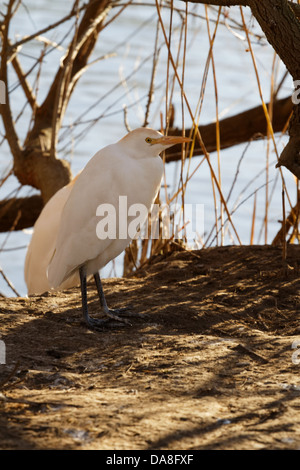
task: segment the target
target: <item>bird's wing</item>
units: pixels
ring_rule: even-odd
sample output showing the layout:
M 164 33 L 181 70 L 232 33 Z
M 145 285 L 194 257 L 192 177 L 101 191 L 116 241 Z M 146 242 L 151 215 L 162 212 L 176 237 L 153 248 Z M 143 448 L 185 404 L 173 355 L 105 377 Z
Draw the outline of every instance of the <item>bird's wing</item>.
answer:
M 97 236 L 96 229 L 99 218 L 96 214 L 98 205 L 104 203 L 117 207 L 120 192 L 125 191 L 123 180 L 124 174 L 120 165 L 124 165 L 124 160 L 114 152 L 111 145 L 96 154 L 88 163 L 74 184 L 63 210 L 54 253 L 48 268 L 48 279 L 52 287 L 56 288 L 71 274 L 83 264 L 99 256 L 103 251 L 108 250 L 112 240 L 108 238 L 101 241 Z M 126 173 L 126 164 L 123 169 Z
M 70 183 L 59 190 L 53 196 L 46 204 L 40 214 L 35 224 L 33 233 L 26 255 L 24 269 L 24 276 L 27 287 L 28 295 L 39 294 L 49 291 L 51 287 L 47 277 L 47 268 L 55 248 L 55 244 L 59 228 L 60 220 L 63 208 L 68 198 L 74 183 L 79 175 L 77 175 Z M 77 285 L 79 280 L 77 275 L 77 278 L 71 278 L 73 279 L 62 287 L 66 288 Z
M 62 210 L 71 190 L 71 186 L 65 186 L 52 197 L 44 207 L 34 226 L 34 231 L 26 254 L 24 270 L 24 275 L 29 295 L 34 294 L 40 294 L 49 290 L 50 288 L 46 273 L 49 262 L 53 252 L 58 231 L 60 218 Z

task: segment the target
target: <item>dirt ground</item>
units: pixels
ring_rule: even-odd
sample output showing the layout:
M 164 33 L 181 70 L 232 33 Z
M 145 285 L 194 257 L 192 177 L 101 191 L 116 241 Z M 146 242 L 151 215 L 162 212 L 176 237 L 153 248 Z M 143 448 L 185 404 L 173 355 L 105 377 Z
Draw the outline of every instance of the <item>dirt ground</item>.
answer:
M 30 298 L 0 299 L 0 332 L 6 348 L 6 364 L 0 365 L 0 449 L 86 449 L 135 450 L 144 449 L 181 450 L 212 449 L 300 449 L 300 347 L 300 287 L 299 275 L 300 247 L 292 245 L 287 249 L 287 266 L 283 265 L 281 248 L 266 246 L 213 248 L 194 252 L 174 252 L 167 256 L 158 257 L 137 276 L 124 279 L 110 279 L 102 282 L 110 308 L 131 305 L 132 310 L 148 316 L 131 319 L 132 325 L 107 327 L 101 332 L 88 331 L 81 319 L 81 301 L 79 289 Z M 96 316 L 99 304 L 92 284 L 89 290 L 90 314 Z

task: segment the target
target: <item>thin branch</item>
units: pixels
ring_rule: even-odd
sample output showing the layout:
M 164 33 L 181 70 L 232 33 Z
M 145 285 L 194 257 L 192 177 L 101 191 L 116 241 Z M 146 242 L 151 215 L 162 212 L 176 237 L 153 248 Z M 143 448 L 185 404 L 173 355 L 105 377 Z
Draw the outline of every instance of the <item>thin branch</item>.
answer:
M 17 134 L 15 129 L 11 112 L 10 102 L 8 90 L 8 73 L 7 75 L 8 50 L 9 44 L 8 35 L 10 20 L 12 16 L 12 8 L 15 0 L 10 0 L 7 8 L 7 12 L 3 23 L 2 34 L 1 66 L 0 67 L 0 78 L 5 84 L 5 104 L 0 104 L 0 109 L 1 113 L 6 134 L 6 137 L 14 157 L 21 155 L 21 148 Z
M 224 6 L 228 7 L 233 6 L 248 6 L 250 2 L 250 0 L 183 0 L 181 1 L 187 2 L 203 4 L 209 5 L 220 6 Z
M 215 182 L 217 188 L 221 199 L 224 204 L 227 215 L 234 232 L 239 243 L 241 246 L 241 241 L 231 218 L 231 216 L 227 209 L 225 200 L 221 189 L 210 161 L 209 155 L 206 148 L 198 127 L 195 123 L 195 142 L 196 136 L 200 144 L 203 151 L 211 173 L 212 177 Z M 190 105 L 183 88 L 181 80 L 178 74 L 177 68 L 170 49 L 170 45 L 167 38 L 165 29 L 163 21 L 161 15 L 160 7 L 157 0 L 155 0 L 156 6 L 157 11 L 161 25 L 162 30 L 166 45 L 168 49 L 169 53 L 170 62 L 172 66 L 182 94 L 191 118 L 194 123 L 194 117 Z
M 0 266 L 0 273 L 5 281 L 6 281 L 7 284 L 17 297 L 20 297 L 20 295 L 13 285 L 12 283 L 7 277 L 4 272 L 2 268 Z
M 277 233 L 272 242 L 272 245 L 276 246 L 282 244 L 286 237 L 291 227 L 293 227 L 297 225 L 299 216 L 299 190 L 297 196 L 297 202 L 295 206 L 291 208 L 290 212 L 288 216 L 283 218 L 280 229 Z
M 219 121 L 220 139 L 220 148 L 223 149 L 255 139 L 259 139 L 264 138 L 267 134 L 267 125 L 265 115 L 262 106 L 260 105 L 246 111 Z M 291 115 L 293 108 L 291 97 L 287 97 L 279 100 L 274 101 L 273 108 L 273 121 L 272 123 L 274 132 L 282 132 L 286 125 Z M 207 151 L 210 152 L 216 151 L 217 147 L 216 134 L 216 122 L 204 125 L 198 127 Z M 176 161 L 181 159 L 181 146 L 176 146 L 166 150 L 166 162 Z M 196 142 L 193 156 L 199 155 L 203 154 L 202 147 Z M 170 135 L 182 135 L 182 129 L 170 129 Z M 185 133 L 189 134 L 191 130 L 187 129 Z M 269 106 L 268 102 L 265 106 Z
M 19 80 L 19 82 L 24 92 L 28 102 L 33 110 L 36 106 L 36 97 L 35 97 L 32 89 L 29 82 L 27 81 L 26 76 L 22 69 L 21 65 L 17 56 L 17 54 L 14 54 L 12 60 L 11 58 L 11 62 L 13 66 L 17 76 Z
M 57 84 L 57 91 L 53 108 L 52 119 L 52 129 L 50 149 L 50 154 L 52 158 L 55 158 L 57 140 L 57 136 L 63 112 L 64 105 L 64 101 L 66 96 L 66 90 L 70 81 L 72 67 L 73 65 L 72 55 L 77 41 L 78 29 L 78 0 L 75 1 L 73 8 L 77 11 L 75 23 L 75 30 L 74 35 L 70 44 L 69 49 L 65 57 L 61 62 L 66 64 L 63 69 L 63 73 L 59 77 L 59 81 Z
M 154 47 L 153 60 L 151 77 L 146 108 L 144 122 L 143 126 L 145 127 L 150 123 L 148 122 L 150 110 L 150 106 L 153 100 L 154 88 L 154 84 L 156 73 L 158 62 L 160 52 L 160 48 L 158 47 L 159 31 L 159 20 L 157 23 L 156 32 L 155 43 Z
M 0 201 L 0 232 L 10 232 L 15 223 L 14 230 L 21 230 L 25 228 L 29 228 L 33 226 L 41 211 L 43 207 L 43 201 L 41 196 L 35 195 L 34 196 L 22 198 L 13 198 L 8 200 Z M 18 218 L 18 213 L 20 215 Z
M 75 46 L 73 39 L 67 52 L 60 62 L 60 66 L 44 101 L 38 109 L 37 114 L 43 116 L 44 126 L 52 127 L 53 122 L 53 118 L 57 119 L 61 122 L 76 81 L 74 77 L 78 78 L 80 76 L 79 71 L 84 68 L 96 42 L 98 34 L 101 28 L 101 24 L 110 9 L 109 1 L 105 0 L 96 2 L 91 0 L 79 25 L 78 30 L 74 35 L 76 37 Z M 57 98 L 57 94 L 61 94 L 63 101 L 58 116 L 55 107 L 53 110 L 53 103 L 55 103 Z M 28 136 L 28 140 L 35 138 L 35 135 L 40 133 L 40 128 L 37 120 L 31 132 Z
M 251 6 L 251 0 L 181 0 L 186 3 L 188 2 L 202 4 L 218 6 L 230 7 L 233 6 Z M 292 1 L 287 1 L 287 3 L 294 13 L 297 18 L 300 18 L 300 4 L 293 3 Z
M 69 14 L 64 17 L 56 22 L 51 24 L 44 28 L 30 35 L 24 37 L 19 41 L 9 46 L 10 53 L 11 52 L 15 50 L 22 45 L 38 37 L 39 36 L 44 34 L 51 30 L 56 28 L 62 24 L 69 20 L 77 14 L 77 13 L 76 9 L 75 11 L 73 5 L 72 9 Z M 80 12 L 87 8 L 89 6 L 88 4 L 84 4 L 79 10 Z

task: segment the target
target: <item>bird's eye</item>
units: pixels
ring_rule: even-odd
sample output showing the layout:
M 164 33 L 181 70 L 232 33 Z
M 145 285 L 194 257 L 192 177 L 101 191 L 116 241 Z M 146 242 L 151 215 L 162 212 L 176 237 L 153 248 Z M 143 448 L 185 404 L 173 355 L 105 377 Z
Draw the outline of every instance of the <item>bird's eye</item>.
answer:
M 150 137 L 148 137 L 144 140 L 148 143 L 151 144 L 152 140 Z

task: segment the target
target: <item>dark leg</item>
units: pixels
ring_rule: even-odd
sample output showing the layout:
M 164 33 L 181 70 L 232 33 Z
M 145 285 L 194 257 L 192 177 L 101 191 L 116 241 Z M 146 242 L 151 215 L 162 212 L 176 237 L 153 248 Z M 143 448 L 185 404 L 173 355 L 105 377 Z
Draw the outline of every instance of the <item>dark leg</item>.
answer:
M 100 301 L 101 306 L 104 313 L 113 319 L 121 322 L 131 324 L 128 320 L 124 318 L 120 318 L 119 315 L 122 315 L 130 317 L 146 318 L 147 316 L 146 314 L 142 314 L 130 311 L 130 308 L 126 307 L 125 308 L 113 309 L 109 309 L 107 305 L 99 273 L 95 273 L 94 276 L 95 281 Z
M 126 318 L 121 318 L 117 315 L 124 313 L 128 316 L 134 316 L 138 317 L 145 318 L 146 315 L 131 312 L 126 308 L 113 310 L 108 308 L 103 290 L 101 281 L 99 273 L 95 273 L 94 277 L 103 313 L 110 318 L 104 319 L 95 319 L 90 317 L 88 313 L 87 291 L 86 268 L 83 266 L 79 268 L 81 288 L 83 318 L 87 325 L 90 329 L 99 330 L 103 330 L 103 326 L 112 326 L 117 324 L 110 321 L 111 319 L 122 323 L 132 325 Z
M 101 281 L 99 273 L 95 273 L 97 274 L 94 274 L 94 278 L 98 293 L 101 307 L 106 308 L 104 307 L 108 308 L 107 305 Z
M 100 276 L 99 273 L 95 273 L 97 274 L 94 274 L 94 278 L 96 285 L 100 301 L 101 306 L 104 313 L 111 318 L 117 321 L 130 324 L 130 322 L 126 319 L 121 318 L 117 315 L 127 311 L 127 309 L 126 308 L 113 310 L 108 308 L 103 289 Z
M 84 266 L 79 268 L 79 270 L 81 286 L 82 304 L 83 317 L 86 323 L 90 329 L 102 329 L 102 328 L 107 322 L 107 320 L 94 319 L 90 317 L 88 313 L 87 294 L 87 290 L 86 273 L 85 268 Z

